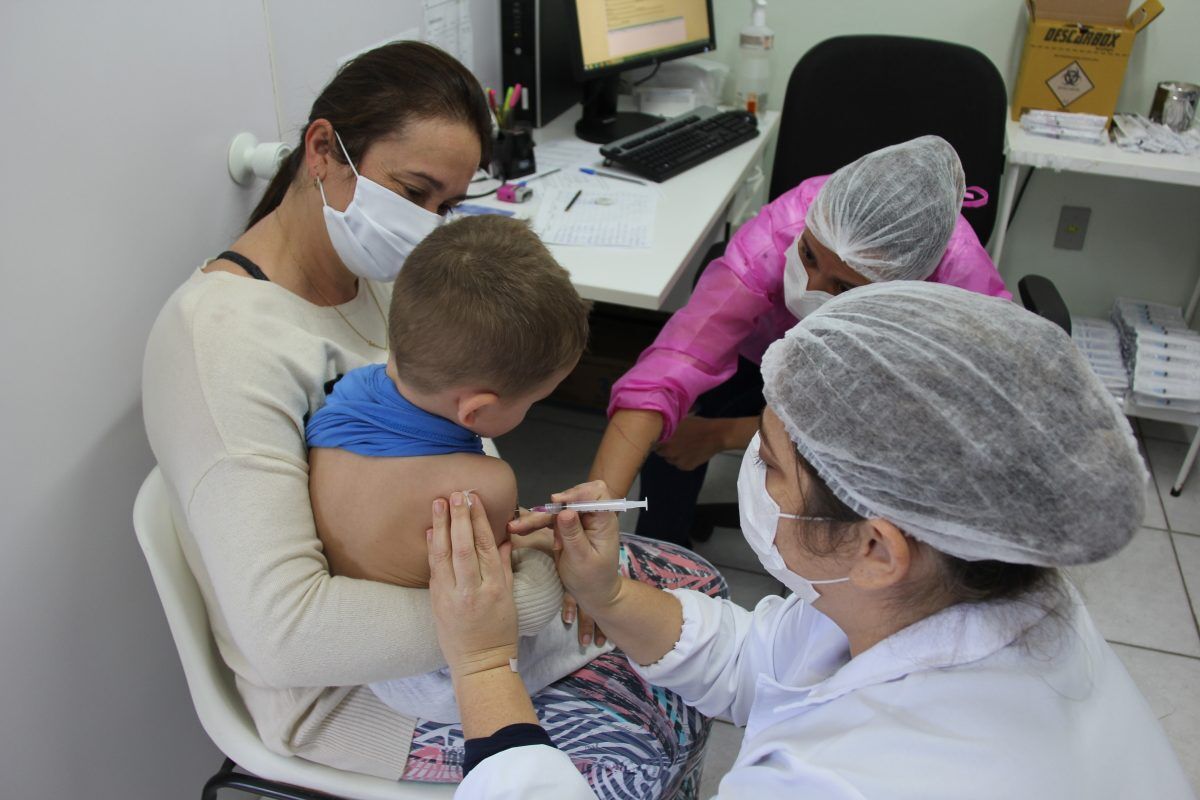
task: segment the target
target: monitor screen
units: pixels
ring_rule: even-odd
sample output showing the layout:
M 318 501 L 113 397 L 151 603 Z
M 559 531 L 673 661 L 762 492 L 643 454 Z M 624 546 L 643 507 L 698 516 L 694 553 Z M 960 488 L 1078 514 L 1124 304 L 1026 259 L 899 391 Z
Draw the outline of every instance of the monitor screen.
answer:
M 651 60 L 667 60 L 680 50 L 692 53 L 705 49 L 713 39 L 708 0 L 575 0 L 584 72 L 607 71 L 644 64 Z

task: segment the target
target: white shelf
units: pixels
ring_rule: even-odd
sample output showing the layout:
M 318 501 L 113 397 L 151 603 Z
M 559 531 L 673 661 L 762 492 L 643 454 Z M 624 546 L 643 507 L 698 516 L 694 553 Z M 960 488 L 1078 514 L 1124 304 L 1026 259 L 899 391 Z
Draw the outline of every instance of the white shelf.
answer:
M 1009 164 L 1064 171 L 1143 180 L 1200 187 L 1200 156 L 1189 156 L 1165 154 L 1133 153 L 1122 150 L 1110 140 L 1101 145 L 1065 141 L 1032 135 L 1024 131 L 1018 122 L 1008 119 L 1006 126 L 1006 147 Z

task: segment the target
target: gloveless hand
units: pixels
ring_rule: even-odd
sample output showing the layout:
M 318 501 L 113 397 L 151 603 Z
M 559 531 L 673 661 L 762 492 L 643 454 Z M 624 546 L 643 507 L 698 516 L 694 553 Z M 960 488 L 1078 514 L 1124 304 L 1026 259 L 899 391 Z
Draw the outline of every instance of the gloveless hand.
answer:
M 552 522 L 558 549 L 557 567 L 565 588 L 585 612 L 605 607 L 615 599 L 621 582 L 618 570 L 620 537 L 617 515 L 612 512 L 586 513 L 581 515 L 572 510 L 563 510 L 556 515 L 532 514 L 509 523 L 509 533 L 518 537 Z M 551 501 L 566 503 L 612 499 L 612 495 L 604 481 L 592 481 L 552 495 Z
M 481 498 L 472 494 L 469 506 L 463 493 L 455 491 L 448 502 L 440 498 L 433 503 L 432 527 L 427 533 L 430 570 L 430 589 L 438 638 L 454 679 L 502 667 L 508 670 L 509 660 L 517 656 L 517 614 L 512 591 L 511 543 L 496 546 Z
M 692 471 L 706 463 L 714 456 L 727 448 L 727 441 L 731 426 L 731 420 L 689 416 L 681 419 L 674 433 L 670 439 L 656 446 L 653 450 L 671 465 L 683 471 Z

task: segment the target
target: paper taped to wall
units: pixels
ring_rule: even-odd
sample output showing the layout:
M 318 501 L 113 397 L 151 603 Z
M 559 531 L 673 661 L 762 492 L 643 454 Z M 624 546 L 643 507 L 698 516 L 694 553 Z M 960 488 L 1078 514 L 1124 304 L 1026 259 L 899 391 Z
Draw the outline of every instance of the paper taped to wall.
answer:
M 424 41 L 437 46 L 456 58 L 470 71 L 474 72 L 474 42 L 469 0 L 423 0 L 423 19 Z

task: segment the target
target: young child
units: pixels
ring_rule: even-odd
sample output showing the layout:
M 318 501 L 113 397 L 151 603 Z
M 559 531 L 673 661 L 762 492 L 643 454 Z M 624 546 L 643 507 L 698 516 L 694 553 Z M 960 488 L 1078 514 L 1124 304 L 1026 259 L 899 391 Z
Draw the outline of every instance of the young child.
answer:
M 576 293 L 566 272 L 524 222 L 497 216 L 466 217 L 438 228 L 412 251 L 394 285 L 389 317 L 389 362 L 351 371 L 338 381 L 326 403 L 307 423 L 312 508 L 330 569 L 336 575 L 427 589 L 429 578 L 425 535 L 434 499 L 467 489 L 484 500 L 498 544 L 507 539 L 506 525 L 518 504 L 515 476 L 505 461 L 485 455 L 481 437 L 497 437 L 517 427 L 532 404 L 548 396 L 575 366 L 586 344 L 588 304 Z M 533 692 L 574 671 L 603 650 L 580 651 L 561 624 L 548 625 L 558 614 L 563 593 L 551 558 L 534 548 L 513 549 L 515 598 L 523 637 L 520 662 L 522 676 Z M 459 719 L 448 675 L 435 673 L 375 684 L 371 687 L 386 704 L 407 715 L 451 723 Z M 431 620 L 419 619 L 412 626 L 426 628 Z

